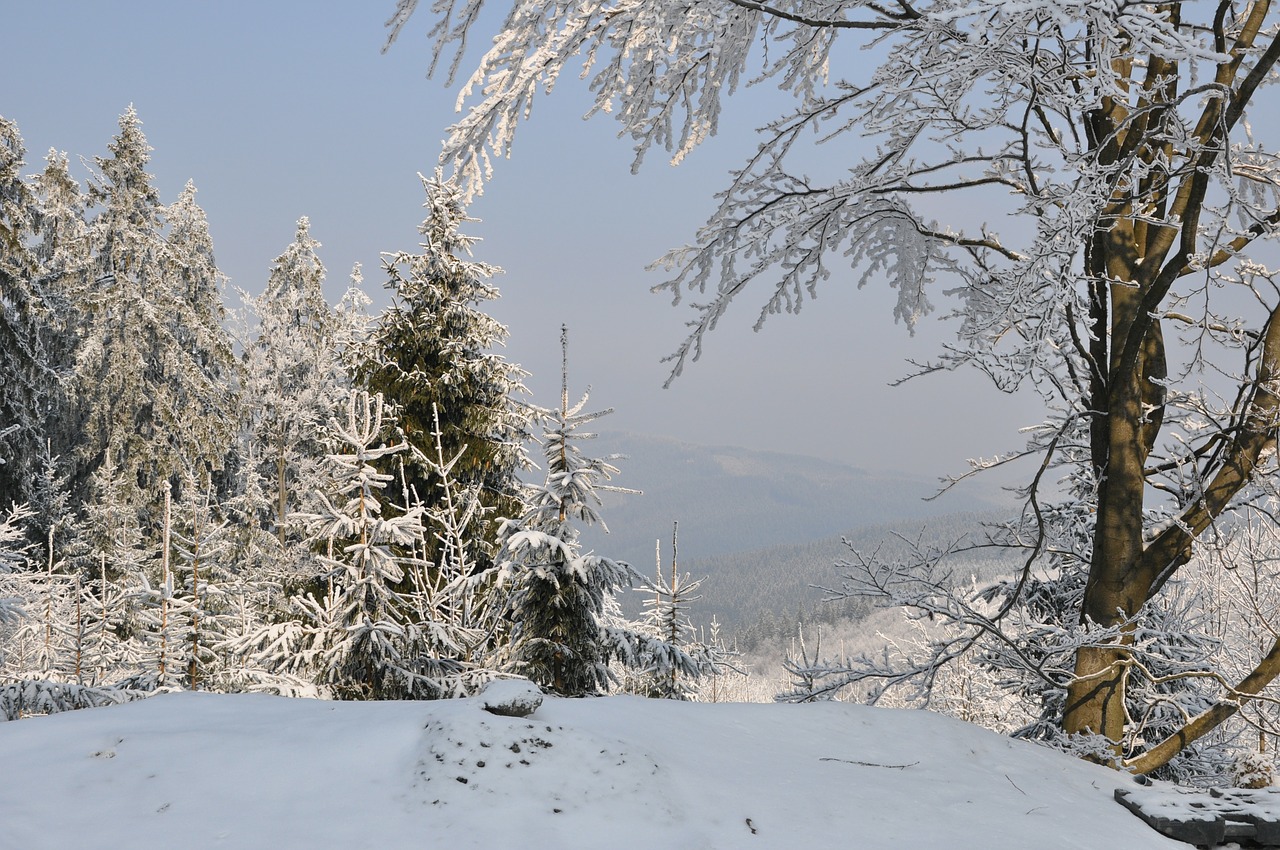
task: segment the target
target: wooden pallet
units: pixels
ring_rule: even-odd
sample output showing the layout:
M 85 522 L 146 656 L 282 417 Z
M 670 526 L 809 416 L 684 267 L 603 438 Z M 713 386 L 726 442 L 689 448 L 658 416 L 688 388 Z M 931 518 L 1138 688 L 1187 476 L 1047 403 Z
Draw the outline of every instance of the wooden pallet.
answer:
M 1202 847 L 1211 847 L 1228 842 L 1249 842 L 1258 847 L 1280 847 L 1280 789 L 1193 789 L 1158 785 L 1149 787 L 1116 790 L 1115 799 L 1159 832 L 1169 837 Z

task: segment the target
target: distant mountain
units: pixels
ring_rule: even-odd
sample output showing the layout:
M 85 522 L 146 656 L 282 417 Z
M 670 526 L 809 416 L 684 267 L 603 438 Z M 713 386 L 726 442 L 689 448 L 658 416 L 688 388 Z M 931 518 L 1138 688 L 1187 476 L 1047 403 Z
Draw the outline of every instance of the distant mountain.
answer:
M 583 449 L 593 455 L 620 453 L 628 456 L 615 464 L 623 471 L 613 483 L 643 491 L 643 495 L 605 494 L 602 513 L 611 533 L 590 532 L 586 539 L 599 553 L 630 562 L 643 572 L 653 566 L 655 539 L 663 540 L 664 559 L 669 560 L 672 521 L 680 521 L 680 559 L 693 559 L 810 541 L 844 534 L 868 526 L 934 517 L 959 511 L 985 513 L 996 509 L 996 499 L 950 494 L 934 502 L 924 501 L 936 491 L 936 482 L 904 474 L 876 472 L 813 457 L 722 446 L 701 446 L 664 438 L 605 432 Z
M 852 549 L 889 558 L 906 550 L 906 541 L 944 546 L 974 533 L 984 521 L 994 521 L 1005 514 L 991 513 L 957 513 L 860 528 L 845 534 L 812 541 L 682 561 L 679 572 L 706 579 L 700 589 L 702 597 L 695 605 L 694 620 L 705 625 L 713 615 L 726 627 L 726 634 L 741 638 L 748 647 L 757 641 L 774 642 L 794 637 L 796 622 L 829 622 L 863 618 L 872 608 L 865 599 L 851 599 L 831 602 L 823 588 L 840 589 L 843 576 L 834 563 L 851 559 Z M 994 553 L 985 549 L 979 553 L 953 556 L 946 565 L 957 583 L 986 579 L 1015 570 L 1017 559 L 1014 553 Z
M 896 531 L 914 537 L 925 525 L 958 533 L 982 516 L 989 518 L 999 514 L 999 491 L 973 496 L 974 487 L 931 501 L 924 500 L 936 492 L 936 481 L 903 474 L 877 472 L 807 456 L 720 446 L 699 446 L 670 439 L 615 432 L 603 434 L 583 450 L 592 455 L 620 453 L 628 457 L 615 463 L 623 471 L 613 483 L 643 491 L 643 495 L 604 494 L 603 515 L 611 533 L 592 529 L 583 534 L 585 544 L 600 554 L 629 562 L 644 575 L 654 571 L 655 541 L 661 540 L 663 564 L 670 564 L 672 521 L 679 521 L 680 572 L 709 576 L 699 608 L 708 616 L 712 611 L 725 623 L 752 622 L 765 610 L 792 617 L 798 604 L 808 607 L 822 595 L 808 587 L 809 583 L 834 583 L 833 561 L 849 554 L 839 538 L 849 536 L 871 546 Z

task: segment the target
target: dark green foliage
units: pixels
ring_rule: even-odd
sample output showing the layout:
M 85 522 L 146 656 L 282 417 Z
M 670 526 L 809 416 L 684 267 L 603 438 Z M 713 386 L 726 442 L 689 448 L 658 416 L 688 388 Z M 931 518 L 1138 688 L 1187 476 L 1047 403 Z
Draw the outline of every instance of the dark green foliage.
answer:
M 402 252 L 388 257 L 383 264 L 394 303 L 380 318 L 357 378 L 396 407 L 406 440 L 415 451 L 405 459 L 404 484 L 410 492 L 409 499 L 431 507 L 440 498 L 440 478 L 425 459 L 437 459 L 432 411 L 437 409 L 445 461 L 461 456 L 451 472 L 457 487 L 478 487 L 485 514 L 510 517 L 522 511 L 515 474 L 524 463 L 522 446 L 527 437 L 527 414 L 513 398 L 522 391 L 523 371 L 492 351 L 506 341 L 507 329 L 477 308 L 481 303 L 498 298 L 498 290 L 487 282 L 497 269 L 468 259 L 474 239 L 457 231 L 468 220 L 458 188 L 438 175 L 433 179 L 423 178 L 429 215 L 419 228 L 423 238 L 420 254 Z M 481 566 L 488 565 L 494 529 L 491 524 L 477 539 L 468 561 Z M 383 469 L 399 477 L 399 460 Z M 438 562 L 439 551 L 428 553 L 429 559 Z

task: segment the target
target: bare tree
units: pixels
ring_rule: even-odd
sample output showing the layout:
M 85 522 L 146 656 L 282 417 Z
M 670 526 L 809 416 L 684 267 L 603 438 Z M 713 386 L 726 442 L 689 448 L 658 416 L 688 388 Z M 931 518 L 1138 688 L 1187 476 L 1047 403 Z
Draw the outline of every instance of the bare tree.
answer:
M 794 109 L 764 125 L 758 150 L 736 171 L 694 243 L 663 258 L 673 276 L 656 288 L 695 301 L 691 335 L 672 356 L 674 378 L 696 356 L 730 302 L 748 289 L 765 291 L 761 317 L 796 310 L 841 263 L 898 288 L 896 317 L 910 325 L 932 309 L 927 295 L 936 278 L 950 287 L 961 322 L 957 338 L 926 371 L 976 366 L 1005 391 L 1031 383 L 1048 411 L 1020 452 L 1041 458 L 1022 517 L 1003 539 L 1026 550 L 1026 575 L 1044 565 L 1082 577 L 1073 618 L 1093 637 L 1074 644 L 1060 721 L 1066 732 L 1105 735 L 1118 755 L 1126 727 L 1125 692 L 1134 665 L 1133 638 L 1146 609 L 1191 558 L 1206 531 L 1256 499 L 1273 468 L 1280 344 L 1280 292 L 1257 250 L 1274 238 L 1279 218 L 1276 159 L 1247 121 L 1277 71 L 1279 11 L 1265 1 L 1150 4 L 1047 0 L 781 0 L 625 0 L 615 3 L 545 1 L 512 4 L 498 33 L 461 90 L 463 116 L 446 141 L 442 157 L 476 190 L 490 174 L 491 156 L 508 154 L 516 126 L 539 89 L 551 89 L 566 66 L 579 64 L 595 96 L 593 112 L 611 112 L 636 143 L 636 164 L 655 143 L 679 159 L 716 130 L 724 100 L 750 79 L 794 94 Z M 1280 673 L 1278 642 L 1208 710 L 1127 764 L 1149 771 L 1234 711 Z M 432 70 L 443 61 L 453 79 L 484 0 L 460 0 L 431 6 Z M 812 144 L 824 142 L 837 160 L 831 180 L 813 177 Z M 996 629 L 1029 583 L 1021 580 L 1003 605 L 972 620 Z M 1066 489 L 1074 517 L 1046 522 L 1047 501 Z M 419 3 L 401 0 L 388 24 L 394 41 Z M 986 216 L 946 222 L 957 195 Z

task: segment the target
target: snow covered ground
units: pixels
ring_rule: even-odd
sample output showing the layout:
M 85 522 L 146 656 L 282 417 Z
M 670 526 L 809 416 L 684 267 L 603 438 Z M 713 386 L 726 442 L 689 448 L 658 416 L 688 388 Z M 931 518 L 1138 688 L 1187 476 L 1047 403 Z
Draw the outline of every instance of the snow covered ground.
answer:
M 436 702 L 342 703 L 260 696 L 185 693 L 158 696 L 141 702 L 0 724 L 0 848 L 475 848 L 645 848 L 649 850 L 716 848 L 1130 848 L 1188 848 L 1158 835 L 1113 800 L 1113 790 L 1131 781 L 1116 773 L 934 714 L 832 703 L 804 705 L 690 704 L 623 696 L 581 700 L 548 698 L 529 718 L 500 717 L 481 710 L 483 698 Z

